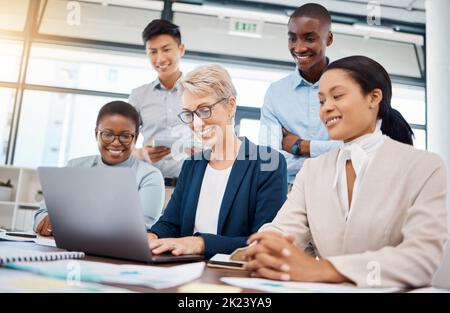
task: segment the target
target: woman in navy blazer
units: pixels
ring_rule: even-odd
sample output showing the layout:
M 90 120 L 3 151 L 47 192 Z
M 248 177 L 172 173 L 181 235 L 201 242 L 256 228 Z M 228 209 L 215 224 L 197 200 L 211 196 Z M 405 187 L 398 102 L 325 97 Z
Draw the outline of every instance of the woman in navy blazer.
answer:
M 183 110 L 179 115 L 180 119 L 191 127 L 208 149 L 194 155 L 184 162 L 175 190 L 162 216 L 149 230 L 149 245 L 154 255 L 170 251 L 175 255 L 188 254 L 204 254 L 208 259 L 217 253 L 231 253 L 237 248 L 245 246 L 248 237 L 266 223 L 271 222 L 286 199 L 287 191 L 287 178 L 286 161 L 278 151 L 251 143 L 247 138 L 237 138 L 232 127 L 236 106 L 236 92 L 225 69 L 217 65 L 206 65 L 195 69 L 182 80 L 183 94 Z

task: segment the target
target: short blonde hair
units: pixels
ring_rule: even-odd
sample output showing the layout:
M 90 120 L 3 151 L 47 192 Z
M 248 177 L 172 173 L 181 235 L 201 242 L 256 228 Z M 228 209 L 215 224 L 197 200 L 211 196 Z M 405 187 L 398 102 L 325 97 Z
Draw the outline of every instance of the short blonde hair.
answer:
M 181 81 L 182 91 L 186 90 L 199 97 L 204 97 L 210 94 L 215 94 L 220 99 L 225 98 L 236 97 L 237 93 L 230 76 L 226 69 L 222 66 L 217 64 L 211 64 L 199 66 L 187 74 Z

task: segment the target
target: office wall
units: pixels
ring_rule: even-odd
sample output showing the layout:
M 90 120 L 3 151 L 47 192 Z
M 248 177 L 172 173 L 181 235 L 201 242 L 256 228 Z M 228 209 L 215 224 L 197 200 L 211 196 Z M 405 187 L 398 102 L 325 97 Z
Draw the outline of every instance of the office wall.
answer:
M 100 106 L 112 99 L 127 99 L 129 91 L 135 87 L 153 80 L 155 76 L 144 53 L 140 32 L 150 20 L 161 15 L 162 1 L 145 1 L 146 7 L 142 8 L 109 5 L 105 6 L 91 1 L 80 2 L 80 25 L 67 24 L 68 1 L 58 0 L 49 0 L 37 35 L 33 40 L 29 58 L 23 99 L 20 104 L 22 114 L 18 120 L 16 147 L 14 164 L 26 166 L 49 165 L 64 165 L 67 160 L 73 157 L 96 152 L 95 142 L 90 133 L 90 126 Z M 287 15 L 263 12 L 267 18 L 263 25 L 260 38 L 243 37 L 230 34 L 230 18 L 238 16 L 257 16 L 262 12 L 221 8 L 206 12 L 192 6 L 175 6 L 174 22 L 181 26 L 188 53 L 181 65 L 185 72 L 199 64 L 212 62 L 224 64 L 230 72 L 238 90 L 238 117 L 240 134 L 257 141 L 259 109 L 262 105 L 265 92 L 270 83 L 288 74 L 294 67 L 287 49 L 286 27 Z M 423 67 L 416 52 L 421 51 L 424 40 L 422 36 L 395 32 L 389 33 L 358 29 L 349 25 L 334 23 L 335 41 L 328 53 L 331 60 L 353 54 L 364 54 L 372 57 L 384 64 L 395 80 L 393 105 L 401 111 L 415 128 L 417 147 L 426 148 L 426 120 L 425 87 L 421 83 Z M 4 162 L 10 132 L 23 44 L 23 35 L 7 36 L 2 31 L 23 31 L 28 5 L 28 0 L 7 1 L 0 0 L 0 15 L 9 16 L 11 21 L 1 20 L 0 39 L 0 108 L 4 114 L 6 123 L 0 130 L 0 161 Z M 31 145 L 35 154 L 26 153 Z

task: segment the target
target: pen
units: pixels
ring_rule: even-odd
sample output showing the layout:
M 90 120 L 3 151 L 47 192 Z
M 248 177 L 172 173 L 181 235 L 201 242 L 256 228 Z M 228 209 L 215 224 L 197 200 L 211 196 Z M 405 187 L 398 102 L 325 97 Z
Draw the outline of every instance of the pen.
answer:
M 37 238 L 37 236 L 32 234 L 20 233 L 10 232 L 6 232 L 6 235 L 13 236 L 29 238 Z

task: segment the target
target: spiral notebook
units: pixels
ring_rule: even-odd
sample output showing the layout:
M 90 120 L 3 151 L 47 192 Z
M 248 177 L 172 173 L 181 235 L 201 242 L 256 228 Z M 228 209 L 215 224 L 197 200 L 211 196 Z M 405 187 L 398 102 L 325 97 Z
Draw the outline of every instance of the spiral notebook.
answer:
M 85 254 L 82 252 L 49 252 L 31 251 L 23 249 L 6 247 L 0 247 L 0 266 L 8 263 L 21 262 L 47 261 L 69 259 L 77 259 L 84 258 Z

